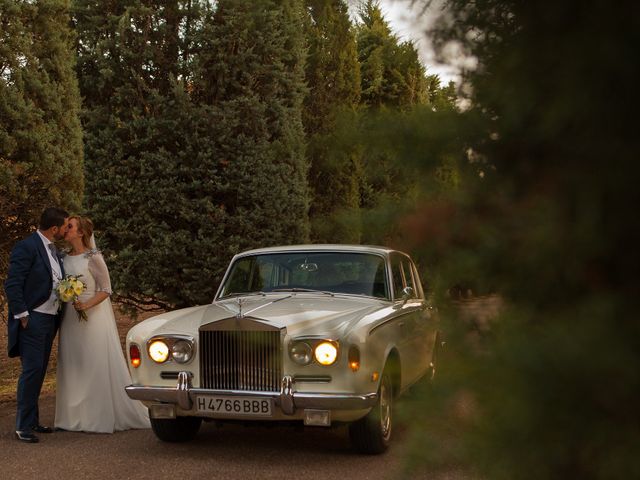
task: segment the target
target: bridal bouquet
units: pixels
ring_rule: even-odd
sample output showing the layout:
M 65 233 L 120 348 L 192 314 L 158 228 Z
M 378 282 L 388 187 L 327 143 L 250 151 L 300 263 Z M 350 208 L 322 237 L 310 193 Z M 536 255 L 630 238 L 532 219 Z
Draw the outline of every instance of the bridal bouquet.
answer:
M 66 275 L 59 283 L 56 291 L 59 301 L 66 303 L 76 301 L 86 288 L 86 285 L 78 278 L 83 275 Z M 87 321 L 87 315 L 85 311 L 77 311 L 80 320 Z

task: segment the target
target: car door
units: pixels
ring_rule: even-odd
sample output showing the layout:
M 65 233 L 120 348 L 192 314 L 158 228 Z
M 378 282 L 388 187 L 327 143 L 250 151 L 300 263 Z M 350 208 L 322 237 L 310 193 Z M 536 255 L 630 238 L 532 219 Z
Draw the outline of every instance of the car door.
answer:
M 411 351 L 412 363 L 411 365 L 412 369 L 409 373 L 408 382 L 412 383 L 418 380 L 427 372 L 431 358 L 430 356 L 431 346 L 429 348 L 431 324 L 431 314 L 426 305 L 422 286 L 413 261 L 407 256 L 403 256 L 401 263 L 406 287 L 410 287 L 414 294 L 406 300 L 405 307 L 412 312 L 407 316 L 410 323 L 409 328 L 411 338 L 409 344 Z
M 406 268 L 410 271 L 413 278 L 413 284 L 416 294 L 416 298 L 419 302 L 418 308 L 419 312 L 416 319 L 415 331 L 415 346 L 417 354 L 416 363 L 418 370 L 417 376 L 419 377 L 425 374 L 429 369 L 432 360 L 438 327 L 438 319 L 436 311 L 425 296 L 422 283 L 417 269 L 415 263 L 407 258 L 408 263 Z
M 400 350 L 402 383 L 403 387 L 416 381 L 420 375 L 423 364 L 424 347 L 420 337 L 424 335 L 421 318 L 424 311 L 424 302 L 416 292 L 414 276 L 411 270 L 411 262 L 409 258 L 395 251 L 391 256 L 391 267 L 394 298 L 394 308 L 396 309 L 401 338 L 398 344 Z M 414 294 L 406 299 L 404 293 L 406 287 L 412 287 Z

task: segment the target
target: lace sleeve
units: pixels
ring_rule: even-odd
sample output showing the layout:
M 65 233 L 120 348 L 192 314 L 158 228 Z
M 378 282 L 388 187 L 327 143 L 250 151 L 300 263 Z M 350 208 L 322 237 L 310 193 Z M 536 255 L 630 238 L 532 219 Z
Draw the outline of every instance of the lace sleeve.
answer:
M 90 256 L 88 265 L 90 273 L 94 277 L 96 285 L 96 291 L 107 292 L 110 296 L 112 293 L 110 278 L 107 266 L 101 253 L 97 252 Z

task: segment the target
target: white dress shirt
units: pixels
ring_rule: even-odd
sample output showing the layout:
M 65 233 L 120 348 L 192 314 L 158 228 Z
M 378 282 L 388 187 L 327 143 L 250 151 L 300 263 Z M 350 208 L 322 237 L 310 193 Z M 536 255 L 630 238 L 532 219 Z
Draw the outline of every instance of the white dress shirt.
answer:
M 58 299 L 56 293 L 56 289 L 62 277 L 62 270 L 57 258 L 53 254 L 49 246 L 52 242 L 48 239 L 38 230 L 37 232 L 44 245 L 51 265 L 53 286 L 49 299 L 33 310 L 37 312 L 54 315 L 58 312 Z M 13 316 L 17 319 L 27 316 L 29 312 L 23 312 Z

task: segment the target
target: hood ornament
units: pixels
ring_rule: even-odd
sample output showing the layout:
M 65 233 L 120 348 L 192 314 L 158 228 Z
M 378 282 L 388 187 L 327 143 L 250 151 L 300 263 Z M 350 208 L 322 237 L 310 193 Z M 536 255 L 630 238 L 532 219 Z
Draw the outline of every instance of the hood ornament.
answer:
M 244 314 L 242 312 L 242 298 L 238 297 L 237 299 L 238 305 L 238 311 L 235 318 L 240 319 L 244 318 Z

